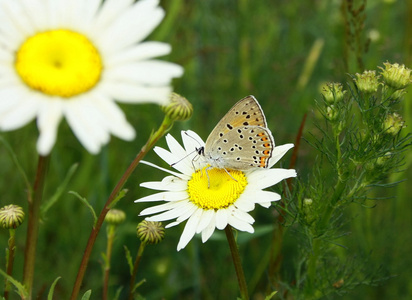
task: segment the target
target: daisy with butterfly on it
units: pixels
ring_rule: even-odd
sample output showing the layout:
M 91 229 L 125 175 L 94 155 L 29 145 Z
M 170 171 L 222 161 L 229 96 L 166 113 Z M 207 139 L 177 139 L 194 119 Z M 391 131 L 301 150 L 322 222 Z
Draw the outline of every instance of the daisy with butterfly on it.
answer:
M 216 126 L 205 143 L 194 131 L 182 131 L 183 148 L 171 134 L 167 134 L 166 139 L 169 150 L 158 147 L 153 149 L 162 159 L 175 168 L 178 172 L 172 171 L 147 162 L 144 163 L 171 174 L 159 182 L 145 182 L 140 186 L 161 192 L 138 199 L 134 202 L 167 202 L 142 210 L 141 216 L 154 215 L 145 219 L 149 221 L 163 221 L 177 219 L 165 228 L 174 226 L 187 220 L 185 227 L 177 247 L 178 251 L 185 247 L 196 233 L 201 233 L 202 241 L 206 242 L 216 229 L 223 230 L 229 225 L 238 230 L 253 233 L 254 218 L 248 213 L 255 208 L 256 203 L 268 209 L 272 202 L 280 200 L 281 196 L 277 193 L 263 190 L 274 185 L 285 179 L 296 176 L 296 171 L 292 169 L 271 168 L 276 164 L 294 144 L 287 144 L 280 146 L 275 146 L 273 136 L 268 128 L 264 114 L 257 100 L 252 96 L 248 96 L 235 104 Z

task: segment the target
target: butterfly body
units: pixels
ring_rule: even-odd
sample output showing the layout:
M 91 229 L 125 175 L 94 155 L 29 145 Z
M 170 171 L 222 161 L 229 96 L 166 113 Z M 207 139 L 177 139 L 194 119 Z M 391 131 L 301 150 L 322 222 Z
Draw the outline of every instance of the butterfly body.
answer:
M 274 146 L 274 140 L 271 132 L 267 127 L 266 120 L 263 111 L 256 99 L 252 95 L 239 100 L 220 121 L 213 130 L 206 141 L 205 146 L 198 149 L 198 155 L 203 155 L 210 167 L 225 169 L 232 169 L 245 171 L 254 168 L 264 168 L 268 167 Z

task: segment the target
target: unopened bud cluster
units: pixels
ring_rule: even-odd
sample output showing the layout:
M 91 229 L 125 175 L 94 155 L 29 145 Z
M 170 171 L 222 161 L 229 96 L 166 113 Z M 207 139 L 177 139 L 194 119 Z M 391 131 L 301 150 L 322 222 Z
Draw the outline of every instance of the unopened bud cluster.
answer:
M 384 83 L 395 90 L 399 90 L 405 88 L 412 83 L 411 70 L 404 65 L 400 65 L 397 63 L 391 64 L 388 62 L 384 63 L 385 68 L 380 67 Z
M 164 237 L 165 231 L 164 227 L 163 227 L 161 222 L 155 222 L 149 221 L 143 220 L 145 221 L 140 222 L 137 227 L 137 234 L 139 238 L 143 243 L 150 244 L 156 244 L 162 241 Z
M 184 97 L 176 93 L 172 93 L 170 97 L 170 101 L 168 105 L 164 106 L 162 108 L 166 115 L 171 119 L 175 121 L 181 121 L 188 120 L 192 115 L 193 111 L 193 107 L 191 103 Z
M 342 84 L 338 83 L 326 83 L 322 88 L 322 92 L 321 92 L 325 100 L 328 104 L 333 104 L 341 101 L 345 95 L 346 91 L 343 90 L 343 88 Z
M 359 91 L 366 94 L 371 94 L 377 92 L 378 88 L 381 83 L 379 81 L 380 76 L 376 75 L 376 71 L 365 70 L 362 74 L 356 73 L 355 76 L 354 80 Z
M 24 213 L 22 207 L 15 205 L 8 205 L 0 209 L 0 222 L 1 226 L 5 229 L 14 229 L 20 226 L 24 220 Z
M 110 209 L 106 215 L 105 217 L 105 221 L 110 224 L 113 225 L 118 225 L 125 221 L 126 217 L 126 215 L 122 210 L 116 209 Z
M 406 127 L 405 123 L 400 115 L 396 113 L 392 113 L 392 114 L 387 115 L 383 124 L 383 129 L 385 133 L 392 135 L 397 135 L 400 131 L 401 129 Z

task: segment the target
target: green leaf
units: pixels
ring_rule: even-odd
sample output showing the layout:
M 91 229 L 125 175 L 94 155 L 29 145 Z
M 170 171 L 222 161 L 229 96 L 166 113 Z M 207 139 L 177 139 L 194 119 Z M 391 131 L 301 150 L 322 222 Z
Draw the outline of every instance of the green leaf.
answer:
M 61 276 L 57 277 L 51 286 L 50 289 L 47 299 L 50 300 L 54 299 L 53 298 L 54 290 L 56 285 L 58 281 L 61 277 L 59 277 Z
M 126 259 L 129 267 L 130 276 L 131 275 L 133 274 L 133 270 L 134 266 L 132 259 L 131 254 L 128 248 L 126 247 L 128 246 L 124 246 Z
M 41 207 L 41 216 L 43 219 L 49 209 L 57 202 L 63 193 L 65 191 L 70 180 L 74 174 L 78 166 L 78 163 L 76 163 L 71 166 L 66 175 L 66 176 L 63 181 L 58 187 L 56 191 L 52 197 L 51 197 L 46 201 L 44 203 Z
M 133 288 L 132 293 L 134 293 L 138 287 L 142 285 L 142 284 L 146 282 L 146 279 L 142 279 L 142 280 L 135 284 Z
M 11 156 L 12 160 L 16 166 L 18 171 L 23 179 L 24 183 L 25 183 L 26 187 L 31 194 L 32 190 L 31 184 L 23 168 L 20 164 L 15 153 L 7 141 L 1 136 L 0 137 L 0 142 L 2 142 Z
M 89 300 L 91 295 L 91 292 L 93 291 L 89 290 L 85 292 L 81 299 L 82 300 Z
M 81 197 L 78 193 L 73 191 L 69 191 L 69 194 L 71 194 L 77 197 L 90 211 L 94 219 L 94 223 L 93 228 L 96 225 L 97 221 L 97 216 L 93 208 L 88 202 L 86 198 Z
M 272 292 L 271 294 L 266 296 L 265 299 L 266 300 L 271 300 L 276 293 L 277 295 L 277 291 Z
M 1 269 L 0 270 L 0 274 L 3 276 L 10 282 L 15 286 L 18 291 L 19 295 L 23 297 L 21 298 L 27 298 L 28 296 L 28 292 L 23 285 L 5 272 Z
M 120 200 L 127 194 L 128 190 L 129 189 L 124 189 L 120 191 L 116 197 L 109 206 L 109 209 L 114 208 L 112 207 L 116 207 L 115 206 L 119 200 Z
M 106 265 L 107 266 L 111 265 L 109 263 L 109 261 L 106 254 L 103 252 L 102 251 L 101 256 L 104 262 L 103 269 Z
M 118 300 L 120 296 L 121 290 L 122 292 L 123 287 L 119 287 L 116 291 L 116 293 L 113 299 L 114 300 Z

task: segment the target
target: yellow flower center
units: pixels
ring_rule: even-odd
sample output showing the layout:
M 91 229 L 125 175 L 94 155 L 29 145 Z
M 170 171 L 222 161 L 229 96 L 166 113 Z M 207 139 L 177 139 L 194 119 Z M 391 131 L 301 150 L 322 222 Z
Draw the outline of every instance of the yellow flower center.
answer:
M 103 67 L 101 58 L 98 51 L 90 41 L 83 35 L 69 30 L 59 29 L 38 33 L 26 40 L 17 51 L 15 63 L 15 69 L 23 81 L 31 88 L 49 95 L 64 97 L 71 97 L 85 92 L 91 89 L 96 85 L 100 78 Z
M 235 202 L 243 192 L 247 184 L 246 177 L 242 171 L 228 169 L 229 174 L 223 169 L 214 168 L 206 170 L 206 167 L 201 170 L 196 171 L 188 183 L 188 192 L 191 202 L 200 207 L 206 210 L 212 209 L 217 210 L 229 207 L 229 206 Z

